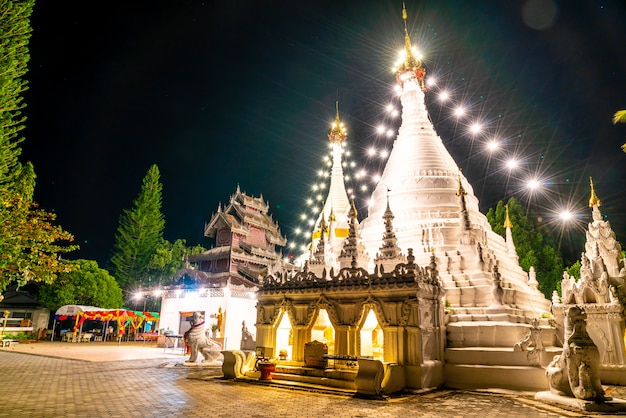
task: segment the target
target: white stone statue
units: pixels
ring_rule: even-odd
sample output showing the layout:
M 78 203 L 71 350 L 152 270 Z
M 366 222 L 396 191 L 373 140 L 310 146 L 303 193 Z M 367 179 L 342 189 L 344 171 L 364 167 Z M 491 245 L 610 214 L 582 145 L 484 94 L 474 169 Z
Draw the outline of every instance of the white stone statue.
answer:
M 536 290 L 537 289 L 539 284 L 536 277 L 536 272 L 533 266 L 531 266 L 528 273 L 529 279 L 528 283 L 530 287 Z
M 256 348 L 256 343 L 254 337 L 248 330 L 245 321 L 242 321 L 242 333 L 241 342 L 240 346 L 241 350 L 255 350 Z
M 206 335 L 206 327 L 204 315 L 200 312 L 194 312 L 190 320 L 191 328 L 185 334 L 185 340 L 189 343 L 191 352 L 190 358 L 185 363 L 196 363 L 199 353 L 204 357 L 203 363 L 211 363 L 216 361 L 221 354 L 222 347 Z
M 527 353 L 527 357 L 530 364 L 538 367 L 540 364 L 542 352 L 545 351 L 542 340 L 541 334 L 542 330 L 539 325 L 539 320 L 535 318 L 531 321 L 531 326 L 528 333 L 514 345 L 514 351 L 522 351 Z
M 563 396 L 568 396 L 591 401 L 602 402 L 612 399 L 605 396 L 599 376 L 600 358 L 599 350 L 587 332 L 586 327 L 586 314 L 580 306 L 575 305 L 568 309 L 565 319 L 565 341 L 562 354 L 556 356 L 546 369 L 550 389 L 553 393 Z

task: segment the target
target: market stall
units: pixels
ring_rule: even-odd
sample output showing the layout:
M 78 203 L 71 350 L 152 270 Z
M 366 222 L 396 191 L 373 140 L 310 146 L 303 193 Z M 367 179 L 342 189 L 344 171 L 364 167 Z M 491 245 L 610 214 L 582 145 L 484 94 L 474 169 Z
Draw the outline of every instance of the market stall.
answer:
M 118 342 L 123 340 L 128 333 L 135 339 L 140 328 L 150 324 L 152 329 L 156 329 L 156 324 L 159 320 L 159 312 L 135 311 L 124 309 L 106 309 L 92 306 L 74 305 L 64 305 L 56 311 L 55 316 L 52 339 L 54 339 L 54 332 L 57 322 L 70 319 L 73 320 L 73 329 L 69 332 L 74 334 L 62 338 L 68 341 L 87 341 L 84 337 L 82 328 L 85 321 L 99 321 L 103 323 L 102 334 L 102 340 L 107 340 L 107 337 L 114 337 Z M 115 335 L 113 335 L 113 327 L 109 325 L 111 321 L 115 321 L 116 327 Z

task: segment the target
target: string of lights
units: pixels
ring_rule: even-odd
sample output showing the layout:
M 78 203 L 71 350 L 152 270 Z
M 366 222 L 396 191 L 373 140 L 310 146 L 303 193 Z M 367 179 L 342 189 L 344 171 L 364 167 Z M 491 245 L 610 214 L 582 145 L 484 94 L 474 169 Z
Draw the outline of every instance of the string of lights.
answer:
M 537 151 L 536 130 L 541 120 L 530 123 L 517 120 L 515 112 L 496 111 L 490 107 L 486 94 L 473 94 L 469 90 L 472 85 L 466 77 L 455 76 L 450 69 L 452 64 L 448 61 L 438 67 L 435 63 L 425 77 L 427 106 L 431 121 L 475 189 L 480 201 L 490 207 L 499 201 L 514 197 L 539 216 L 538 221 L 544 222 L 555 230 L 560 243 L 567 228 L 571 226 L 582 236 L 586 223 L 585 201 L 588 179 L 583 172 L 570 166 L 565 170 L 557 170 L 555 162 L 546 160 L 549 154 L 554 160 L 562 156 L 562 150 Z M 396 84 L 386 103 L 369 102 L 378 107 L 378 122 L 368 125 L 372 132 L 366 139 L 371 143 L 362 149 L 362 155 L 355 155 L 344 141 L 342 145 L 342 163 L 345 176 L 345 183 L 349 198 L 355 200 L 358 208 L 367 208 L 370 193 L 379 180 L 397 134 L 401 119 L 400 86 Z M 306 208 L 299 217 L 300 224 L 289 233 L 288 249 L 291 259 L 309 251 L 312 234 L 328 189 L 332 159 L 332 146 L 329 146 L 329 153 L 324 156 L 317 171 L 317 178 L 305 203 Z M 427 27 L 432 36 L 437 35 L 433 28 Z M 422 59 L 422 55 L 415 51 L 418 57 Z

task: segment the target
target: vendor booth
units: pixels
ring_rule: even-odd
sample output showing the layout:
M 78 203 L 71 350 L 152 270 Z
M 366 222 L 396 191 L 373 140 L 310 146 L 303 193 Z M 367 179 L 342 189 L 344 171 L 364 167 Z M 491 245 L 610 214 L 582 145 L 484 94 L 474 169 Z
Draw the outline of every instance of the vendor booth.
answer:
M 52 340 L 54 339 L 56 325 L 65 321 L 70 321 L 70 329 L 62 330 L 61 337 L 63 341 L 78 342 L 98 341 L 127 340 L 148 339 L 142 336 L 150 334 L 152 330 L 156 330 L 159 319 L 159 312 L 134 311 L 125 309 L 106 309 L 92 306 L 74 305 L 64 305 L 56 311 L 53 327 Z M 87 321 L 98 321 L 99 326 L 84 330 L 84 326 Z

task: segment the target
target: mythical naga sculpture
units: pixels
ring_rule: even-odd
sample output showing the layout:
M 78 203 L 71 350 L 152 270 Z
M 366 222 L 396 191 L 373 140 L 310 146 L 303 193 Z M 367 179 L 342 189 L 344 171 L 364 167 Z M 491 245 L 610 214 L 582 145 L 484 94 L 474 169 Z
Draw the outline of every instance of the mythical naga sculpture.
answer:
M 203 363 L 210 363 L 217 360 L 221 353 L 222 347 L 206 335 L 206 328 L 204 316 L 201 312 L 194 312 L 190 320 L 191 326 L 190 330 L 185 333 L 185 340 L 189 343 L 191 352 L 190 358 L 185 363 L 195 363 L 197 360 L 199 352 L 204 358 Z
M 552 392 L 564 396 L 571 396 L 584 400 L 603 402 L 611 399 L 604 395 L 599 376 L 600 355 L 597 347 L 587 332 L 586 327 L 586 314 L 580 306 L 574 305 L 567 310 L 565 320 L 565 334 L 563 352 L 555 357 L 546 369 L 549 385 Z

